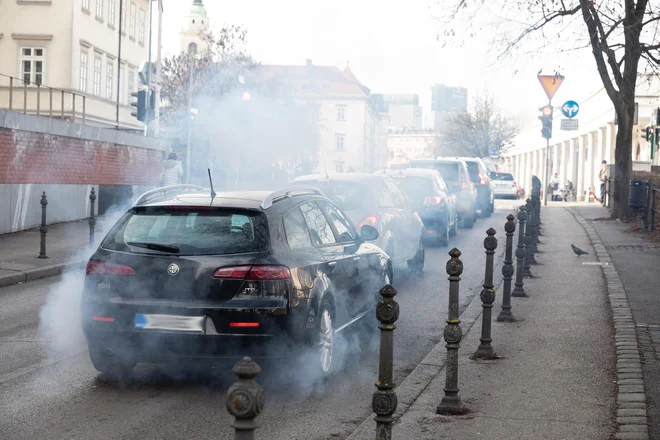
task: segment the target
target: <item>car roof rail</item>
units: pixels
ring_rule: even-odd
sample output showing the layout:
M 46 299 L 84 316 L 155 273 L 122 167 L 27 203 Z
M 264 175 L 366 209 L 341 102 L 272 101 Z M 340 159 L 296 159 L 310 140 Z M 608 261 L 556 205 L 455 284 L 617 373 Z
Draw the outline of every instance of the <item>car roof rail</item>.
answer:
M 317 188 L 311 187 L 302 187 L 300 188 L 291 188 L 275 191 L 268 195 L 263 201 L 261 205 L 261 209 L 267 209 L 272 207 L 273 203 L 285 198 L 292 198 L 293 196 L 306 195 L 316 195 L 325 196 L 321 190 Z
M 172 185 L 158 188 L 148 191 L 144 193 L 133 203 L 133 207 L 144 203 L 150 199 L 156 198 L 160 196 L 164 196 L 168 194 L 181 194 L 190 192 L 195 191 L 202 191 L 206 189 L 198 185 L 188 184 L 180 184 L 178 185 Z

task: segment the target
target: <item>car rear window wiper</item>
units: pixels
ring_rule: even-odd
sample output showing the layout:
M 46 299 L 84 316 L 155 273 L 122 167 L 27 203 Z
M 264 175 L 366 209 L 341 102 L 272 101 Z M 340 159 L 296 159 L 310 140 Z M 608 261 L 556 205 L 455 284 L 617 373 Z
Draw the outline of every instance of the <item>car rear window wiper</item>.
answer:
M 130 246 L 138 247 L 143 248 L 165 252 L 174 253 L 179 253 L 180 249 L 176 246 L 172 245 L 153 243 L 145 242 L 127 242 L 126 244 Z

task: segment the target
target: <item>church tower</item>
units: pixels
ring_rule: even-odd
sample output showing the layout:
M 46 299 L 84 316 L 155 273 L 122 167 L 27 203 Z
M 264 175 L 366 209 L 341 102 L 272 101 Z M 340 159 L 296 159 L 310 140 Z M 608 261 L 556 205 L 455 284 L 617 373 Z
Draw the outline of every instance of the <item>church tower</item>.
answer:
M 208 51 L 208 45 L 203 36 L 209 33 L 209 20 L 207 15 L 207 11 L 203 4 L 203 0 L 194 0 L 188 14 L 185 18 L 185 23 L 183 28 L 180 33 L 180 49 L 182 53 L 188 53 L 190 47 L 193 45 L 198 55 Z

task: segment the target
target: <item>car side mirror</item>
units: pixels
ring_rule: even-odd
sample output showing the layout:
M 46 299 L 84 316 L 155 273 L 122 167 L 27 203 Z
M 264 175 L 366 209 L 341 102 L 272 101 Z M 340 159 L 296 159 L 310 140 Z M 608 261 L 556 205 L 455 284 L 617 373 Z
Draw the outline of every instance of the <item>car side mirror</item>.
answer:
M 361 238 L 365 241 L 373 241 L 379 238 L 379 234 L 378 230 L 374 227 L 370 225 L 363 225 L 361 228 L 360 234 Z

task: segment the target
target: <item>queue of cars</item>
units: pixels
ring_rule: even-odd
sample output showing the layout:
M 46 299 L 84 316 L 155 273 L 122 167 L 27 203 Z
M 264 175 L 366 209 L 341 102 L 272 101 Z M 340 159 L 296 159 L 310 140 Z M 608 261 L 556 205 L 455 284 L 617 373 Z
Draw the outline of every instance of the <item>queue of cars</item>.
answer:
M 486 217 L 493 212 L 494 186 L 479 160 L 455 158 L 413 161 L 407 169 L 381 171 L 374 174 L 345 173 L 301 176 L 275 192 L 244 191 L 219 193 L 193 185 L 177 185 L 155 189 L 142 195 L 112 228 L 88 262 L 81 303 L 82 328 L 87 339 L 91 361 L 98 371 L 119 377 L 129 373 L 138 362 L 157 363 L 191 359 L 198 363 L 242 356 L 248 351 L 256 358 L 277 356 L 271 342 L 312 347 L 314 355 L 312 368 L 324 375 L 332 372 L 335 335 L 372 317 L 379 287 L 392 283 L 395 266 L 407 266 L 414 274 L 424 271 L 425 245 L 432 243 L 447 245 L 459 226 L 471 228 L 478 213 Z

